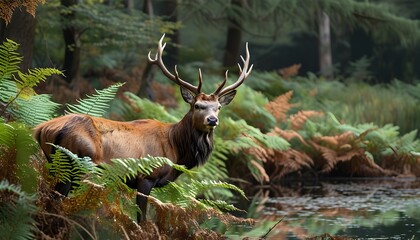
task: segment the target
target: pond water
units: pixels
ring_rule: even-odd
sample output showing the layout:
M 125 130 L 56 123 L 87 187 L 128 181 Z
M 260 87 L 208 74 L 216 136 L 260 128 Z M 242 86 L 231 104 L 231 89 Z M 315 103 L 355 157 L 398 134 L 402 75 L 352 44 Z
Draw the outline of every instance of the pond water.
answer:
M 300 183 L 296 186 L 280 186 L 261 189 L 257 195 L 261 209 L 258 222 L 265 225 L 265 230 L 260 227 L 259 237 L 263 231 L 268 232 L 267 239 L 303 239 L 320 235 L 327 233 L 333 236 L 342 236 L 354 238 L 373 239 L 420 239 L 420 180 L 410 179 L 348 179 L 346 180 L 331 180 L 309 185 Z

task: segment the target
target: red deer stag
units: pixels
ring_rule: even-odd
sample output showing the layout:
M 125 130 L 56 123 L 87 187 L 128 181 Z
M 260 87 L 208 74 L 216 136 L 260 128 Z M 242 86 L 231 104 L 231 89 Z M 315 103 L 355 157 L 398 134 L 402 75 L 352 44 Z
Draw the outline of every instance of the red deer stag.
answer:
M 34 136 L 47 156 L 54 151 L 53 147 L 46 143 L 53 143 L 66 148 L 80 156 L 88 156 L 97 164 L 109 162 L 113 158 L 140 158 L 148 155 L 165 157 L 178 164 L 184 165 L 189 169 L 204 164 L 211 154 L 213 147 L 213 131 L 219 123 L 218 114 L 221 107 L 229 104 L 236 94 L 236 88 L 240 86 L 251 72 L 253 65 L 249 67 L 250 55 L 246 44 L 246 59 L 241 58 L 243 62 L 243 68 L 239 65 L 240 75 L 236 82 L 229 86 L 223 88 L 228 78 L 228 71 L 226 71 L 225 79 L 215 92 L 209 95 L 201 92 L 202 78 L 201 70 L 199 70 L 199 84 L 195 86 L 181 79 L 178 75 L 176 65 L 173 74 L 164 66 L 162 56 L 166 43 L 162 47 L 163 35 L 159 42 L 156 57 L 152 58 L 149 51 L 148 62 L 158 65 L 166 77 L 180 86 L 183 99 L 191 106 L 189 111 L 180 122 L 172 124 L 163 123 L 156 120 L 146 119 L 129 122 L 121 122 L 78 114 L 70 114 L 50 120 L 37 126 L 34 131 Z M 177 178 L 181 173 L 167 166 L 155 170 L 150 176 L 139 175 L 136 179 L 131 180 L 126 184 L 147 196 L 153 187 L 160 187 Z M 141 211 L 138 217 L 139 222 L 144 220 L 147 206 L 147 198 L 138 193 L 136 202 Z M 71 187 L 71 183 L 57 185 L 56 190 L 63 195 L 67 195 Z

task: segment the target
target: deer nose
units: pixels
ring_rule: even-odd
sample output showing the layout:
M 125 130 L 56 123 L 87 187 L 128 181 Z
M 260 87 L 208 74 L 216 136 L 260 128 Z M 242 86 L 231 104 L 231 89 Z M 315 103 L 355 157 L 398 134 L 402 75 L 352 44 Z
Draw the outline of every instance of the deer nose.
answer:
M 211 116 L 207 118 L 208 125 L 211 126 L 217 126 L 218 122 L 218 121 L 217 117 Z

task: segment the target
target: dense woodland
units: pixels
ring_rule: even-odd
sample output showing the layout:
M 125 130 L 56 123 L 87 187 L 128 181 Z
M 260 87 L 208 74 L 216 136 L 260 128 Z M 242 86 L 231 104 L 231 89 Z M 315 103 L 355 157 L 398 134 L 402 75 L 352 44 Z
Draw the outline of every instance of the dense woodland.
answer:
M 318 180 L 327 177 L 395 177 L 414 178 L 420 176 L 420 144 L 418 131 L 420 120 L 419 46 L 420 32 L 420 3 L 416 0 L 337 0 L 217 0 L 213 1 L 177 0 L 20 0 L 0 2 L 0 231 L 5 239 L 135 239 L 139 238 L 186 239 L 224 239 L 233 229 L 245 236 L 253 230 L 254 218 L 259 211 L 257 198 L 251 209 L 241 209 L 234 203 L 248 199 L 260 186 L 286 184 L 304 179 Z M 215 149 L 208 164 L 189 171 L 165 158 L 117 159 L 99 168 L 84 156 L 78 156 L 59 146 L 49 164 L 32 136 L 32 128 L 42 122 L 67 113 L 81 113 L 123 121 L 148 118 L 169 122 L 178 122 L 188 110 L 176 86 L 147 61 L 148 51 L 155 52 L 157 42 L 164 32 L 167 44 L 165 62 L 171 69 L 176 63 L 180 76 L 194 84 L 198 83 L 198 67 L 203 71 L 204 91 L 211 92 L 223 79 L 225 70 L 230 69 L 230 82 L 237 78 L 239 58 L 248 42 L 254 69 L 241 87 L 232 103 L 220 112 L 220 124 L 215 131 Z M 124 185 L 124 179 L 139 173 L 146 174 L 166 164 L 185 172 L 178 180 L 162 188 L 154 189 L 150 198 L 150 220 L 136 225 L 135 192 Z M 69 179 L 75 180 L 79 185 L 62 202 L 51 198 L 54 184 Z

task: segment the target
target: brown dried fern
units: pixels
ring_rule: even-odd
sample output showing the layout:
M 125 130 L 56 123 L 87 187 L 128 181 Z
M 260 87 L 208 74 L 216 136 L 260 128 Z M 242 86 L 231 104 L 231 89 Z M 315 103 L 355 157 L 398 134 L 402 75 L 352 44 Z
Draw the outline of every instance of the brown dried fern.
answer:
M 273 100 L 269 102 L 264 106 L 267 111 L 274 116 L 277 122 L 279 123 L 285 121 L 287 117 L 287 115 L 286 115 L 290 108 L 294 107 L 296 105 L 289 102 L 293 94 L 293 91 L 289 91 L 277 97 Z
M 322 143 L 335 149 L 343 148 L 346 144 L 346 146 L 350 144 L 354 143 L 354 142 L 356 138 L 354 134 L 352 132 L 349 131 L 333 136 L 323 136 L 312 139 L 317 142 Z
M 288 79 L 289 78 L 297 75 L 298 74 L 301 67 L 301 64 L 294 64 L 290 66 L 285 68 L 279 69 L 278 72 L 284 79 Z
M 161 236 L 165 236 L 166 239 L 213 239 L 217 240 L 221 239 L 225 239 L 225 237 L 214 231 L 206 229 L 200 228 L 200 223 L 210 219 L 216 217 L 228 227 L 232 223 L 236 223 L 252 225 L 256 222 L 252 219 L 239 218 L 232 215 L 223 213 L 213 208 L 206 208 L 196 200 L 191 199 L 196 203 L 187 208 L 183 208 L 169 203 L 164 203 L 149 195 L 148 200 L 149 204 L 155 208 L 156 214 L 156 219 L 155 223 L 159 230 Z
M 107 191 L 103 186 L 85 180 L 84 183 L 88 186 L 88 190 L 80 194 L 75 197 L 67 197 L 63 199 L 63 210 L 65 214 L 71 214 L 86 210 L 93 210 L 98 208 L 103 201 L 106 201 L 106 197 Z
M 45 0 L 12 0 L 14 1 L 8 0 L 0 0 L 0 10 L 1 8 L 0 14 L 0 18 L 4 20 L 7 24 L 9 24 L 12 18 L 13 13 L 15 9 L 21 7 L 25 7 L 26 11 L 30 14 L 35 17 L 36 9 L 39 4 L 41 4 L 45 3 Z
M 288 174 L 297 173 L 303 170 L 312 168 L 313 164 L 313 161 L 310 156 L 303 152 L 298 151 L 294 149 L 290 149 L 286 151 L 276 151 L 273 155 L 267 162 L 265 167 L 272 182 L 276 182 Z
M 300 111 L 297 113 L 289 117 L 291 124 L 291 129 L 296 131 L 302 129 L 303 126 L 309 118 L 323 116 L 324 114 L 323 112 L 310 110 L 308 111 Z
M 290 142 L 291 140 L 295 138 L 299 140 L 299 141 L 305 145 L 308 145 L 304 138 L 297 132 L 292 130 L 283 130 L 277 127 L 275 127 L 269 134 L 268 132 L 269 136 L 271 134 L 277 135 L 281 137 Z

